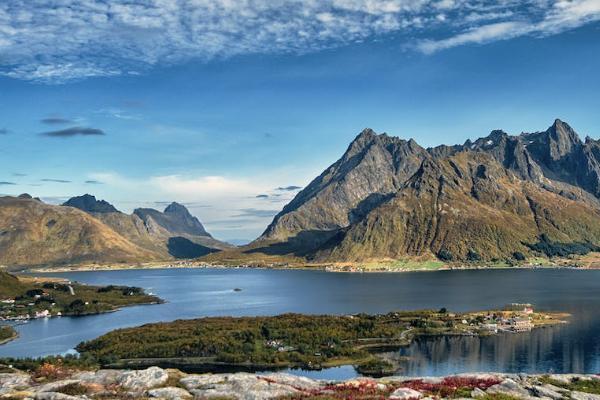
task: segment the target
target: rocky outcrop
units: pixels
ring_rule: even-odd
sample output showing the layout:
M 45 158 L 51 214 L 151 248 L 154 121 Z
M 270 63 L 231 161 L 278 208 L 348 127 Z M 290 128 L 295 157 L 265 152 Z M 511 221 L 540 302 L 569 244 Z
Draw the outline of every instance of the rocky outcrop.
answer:
M 511 260 L 540 255 L 550 256 L 554 251 L 543 252 L 546 242 L 558 243 L 556 253 L 568 253 L 570 249 L 583 248 L 596 249 L 600 243 L 600 143 L 588 138 L 583 143 L 569 125 L 558 119 L 545 131 L 512 136 L 501 130 L 492 131 L 488 136 L 459 145 L 424 149 L 414 142 L 377 134 L 367 129 L 354 140 L 342 157 L 296 196 L 274 219 L 261 238 L 249 247 L 248 253 L 259 253 L 301 256 L 313 261 L 329 262 L 400 258 L 410 256 L 441 259 L 447 261 Z
M 243 400 L 333 398 L 388 399 L 399 400 L 445 398 L 485 398 L 546 399 L 559 399 L 600 400 L 600 377 L 596 375 L 538 375 L 493 373 L 477 374 L 463 374 L 444 377 L 390 377 L 378 379 L 358 378 L 346 381 L 333 381 L 317 380 L 281 373 L 259 375 L 247 373 L 188 375 L 176 370 L 165 370 L 155 367 L 139 371 L 103 370 L 73 374 L 67 379 L 41 384 L 36 383 L 29 375 L 21 373 L 0 373 L 0 396 L 4 398 L 72 400 L 77 399 L 123 399 L 127 398 L 188 399 L 236 399 Z

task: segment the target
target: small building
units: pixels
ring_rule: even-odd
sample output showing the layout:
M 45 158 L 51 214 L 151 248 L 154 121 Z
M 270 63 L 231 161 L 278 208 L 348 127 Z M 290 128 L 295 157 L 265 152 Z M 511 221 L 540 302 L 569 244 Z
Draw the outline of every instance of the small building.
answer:
M 533 329 L 533 325 L 531 321 L 527 318 L 513 318 L 510 322 L 510 328 L 515 332 L 525 332 L 530 331 Z
M 44 310 L 35 313 L 35 318 L 46 318 L 51 316 L 50 312 L 48 310 Z

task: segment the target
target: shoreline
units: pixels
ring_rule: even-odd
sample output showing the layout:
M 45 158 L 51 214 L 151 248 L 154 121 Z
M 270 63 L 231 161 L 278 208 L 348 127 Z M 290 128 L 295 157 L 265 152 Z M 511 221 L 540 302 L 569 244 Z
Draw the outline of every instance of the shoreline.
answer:
M 34 267 L 13 271 L 17 274 L 44 274 L 78 272 L 99 272 L 108 271 L 178 269 L 248 269 L 271 270 L 302 270 L 319 271 L 335 273 L 398 273 L 421 272 L 456 271 L 485 270 L 538 270 L 542 269 L 555 270 L 570 270 L 585 271 L 600 270 L 596 267 L 581 266 L 574 264 L 569 265 L 543 264 L 529 264 L 509 266 L 463 265 L 448 265 L 437 268 L 399 268 L 387 266 L 383 262 L 379 268 L 369 268 L 347 264 L 342 266 L 338 266 L 330 264 L 277 265 L 265 264 L 248 264 L 244 263 L 227 265 L 223 264 L 200 262 L 184 262 L 180 263 L 155 263 L 140 265 L 119 264 L 115 265 L 77 265 L 62 267 Z
M 1 340 L 0 341 L 0 346 L 4 345 L 13 341 L 19 338 L 19 334 L 17 330 L 12 327 L 11 327 L 13 331 L 13 335 L 12 337 Z

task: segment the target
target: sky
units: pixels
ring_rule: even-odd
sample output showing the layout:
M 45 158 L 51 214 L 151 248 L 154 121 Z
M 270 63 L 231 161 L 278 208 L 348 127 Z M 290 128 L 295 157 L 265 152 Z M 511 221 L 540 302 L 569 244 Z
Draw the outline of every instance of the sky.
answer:
M 108 201 L 126 213 L 137 207 L 164 208 L 171 200 L 185 204 L 217 239 L 250 241 L 260 235 L 276 213 L 301 189 L 341 156 L 354 137 L 365 127 L 416 141 L 424 146 L 459 143 L 486 135 L 495 128 L 514 134 L 544 130 L 558 117 L 569 123 L 582 136 L 600 137 L 600 0 L 380 0 L 112 0 L 12 0 L 0 2 L 0 194 L 16 195 L 27 192 L 55 205 L 74 195 L 89 193 Z

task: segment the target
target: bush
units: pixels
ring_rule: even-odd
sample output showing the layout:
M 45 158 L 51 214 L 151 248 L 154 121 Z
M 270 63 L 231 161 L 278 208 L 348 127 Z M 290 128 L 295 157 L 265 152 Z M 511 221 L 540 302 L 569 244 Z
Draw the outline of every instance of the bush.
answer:
M 471 249 L 470 249 L 467 254 L 467 260 L 473 262 L 481 261 L 482 259 L 482 258 L 479 253 Z
M 539 242 L 535 244 L 526 244 L 533 250 L 542 253 L 549 257 L 565 257 L 573 254 L 584 255 L 592 251 L 600 251 L 600 247 L 588 242 L 577 242 L 567 243 L 555 242 L 549 239 L 547 235 L 542 234 Z
M 525 255 L 522 253 L 517 251 L 513 253 L 513 258 L 518 261 L 525 261 L 526 259 Z
M 445 261 L 451 261 L 454 259 L 453 254 L 449 251 L 445 249 L 443 249 L 438 252 L 437 256 L 440 260 Z

